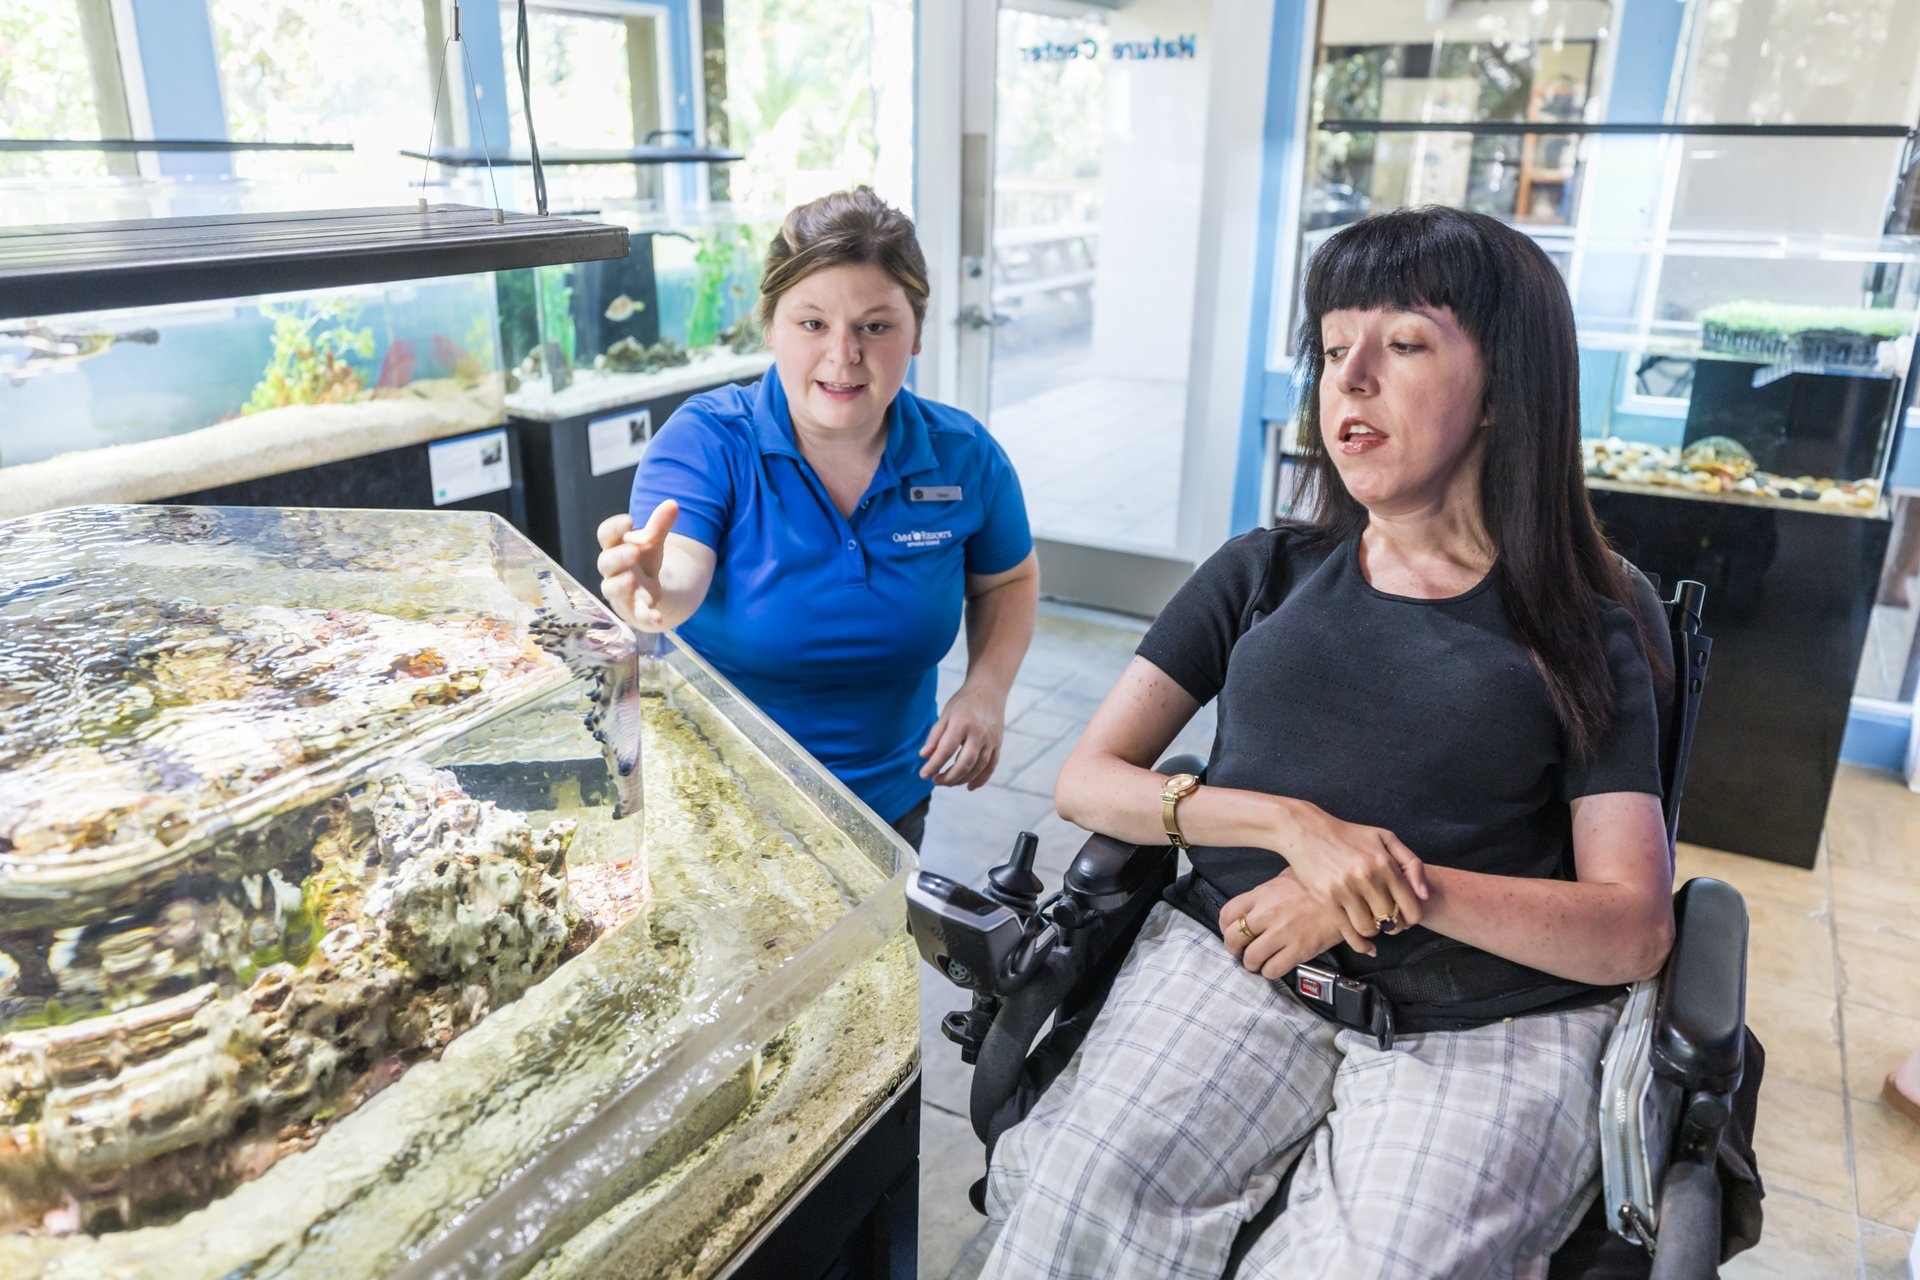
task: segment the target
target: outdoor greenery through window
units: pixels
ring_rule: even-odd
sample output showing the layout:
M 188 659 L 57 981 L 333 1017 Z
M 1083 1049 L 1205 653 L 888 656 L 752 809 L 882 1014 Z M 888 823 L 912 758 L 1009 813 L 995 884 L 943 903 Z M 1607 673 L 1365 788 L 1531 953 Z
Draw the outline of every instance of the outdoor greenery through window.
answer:
M 104 137 L 78 0 L 7 0 L 0 4 L 0 137 L 27 139 L 86 139 Z M 38 178 L 67 179 L 102 176 L 110 172 L 107 158 L 97 153 L 50 152 L 46 153 L 0 153 L 0 178 Z
M 635 132 L 635 79 L 630 61 L 629 20 L 614 15 L 528 5 L 533 111 L 538 140 L 543 149 L 628 149 L 640 141 Z M 508 105 L 513 149 L 524 150 L 528 145 L 525 113 L 513 61 L 517 26 L 517 6 L 510 3 L 502 7 L 502 31 L 509 71 Z M 647 66 L 640 90 L 658 98 L 657 75 Z
M 776 214 L 796 203 L 865 182 L 902 208 L 911 205 L 914 47 L 913 0 L 729 0 L 725 7 L 726 90 L 718 107 L 727 124 L 727 144 L 745 158 L 728 167 L 728 188 L 735 203 Z
M 221 88 L 230 139 L 240 141 L 353 143 L 354 152 L 241 152 L 234 155 L 234 172 L 248 178 L 350 173 L 398 185 L 419 181 L 418 163 L 399 156 L 401 147 L 425 148 L 432 123 L 433 77 L 441 51 L 429 48 L 422 0 L 328 0 L 323 5 L 300 0 L 208 0 L 219 58 Z M 450 92 L 458 92 L 465 77 L 450 67 Z

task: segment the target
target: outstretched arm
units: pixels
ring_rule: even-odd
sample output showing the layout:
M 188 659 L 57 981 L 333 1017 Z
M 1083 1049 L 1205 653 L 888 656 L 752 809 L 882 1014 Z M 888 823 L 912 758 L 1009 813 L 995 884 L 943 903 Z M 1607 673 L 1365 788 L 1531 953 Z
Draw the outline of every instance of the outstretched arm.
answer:
M 596 532 L 602 550 L 597 561 L 603 596 L 618 615 L 641 631 L 659 632 L 679 626 L 699 608 L 710 586 L 716 562 L 715 550 L 691 538 L 671 532 L 679 505 L 671 499 L 659 503 L 642 530 L 633 530 L 631 518 L 624 513 L 604 520 Z

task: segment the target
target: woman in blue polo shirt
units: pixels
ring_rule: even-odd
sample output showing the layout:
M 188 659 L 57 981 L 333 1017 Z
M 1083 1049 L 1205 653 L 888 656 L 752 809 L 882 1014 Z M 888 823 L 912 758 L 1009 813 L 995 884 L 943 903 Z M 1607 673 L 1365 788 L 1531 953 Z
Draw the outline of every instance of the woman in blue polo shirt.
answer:
M 717 389 L 687 400 L 656 434 L 636 475 L 629 510 L 600 526 L 602 592 L 617 611 L 642 630 L 674 629 L 917 848 L 934 784 L 983 786 L 999 762 L 1006 696 L 1032 636 L 1039 577 L 1020 487 L 1004 452 L 973 417 L 902 389 L 910 361 L 918 351 L 928 292 L 925 263 L 910 221 L 864 187 L 794 208 L 769 248 L 759 306 L 775 366 L 756 384 Z M 936 709 L 936 667 L 961 625 L 964 604 L 969 661 L 966 679 L 942 709 Z

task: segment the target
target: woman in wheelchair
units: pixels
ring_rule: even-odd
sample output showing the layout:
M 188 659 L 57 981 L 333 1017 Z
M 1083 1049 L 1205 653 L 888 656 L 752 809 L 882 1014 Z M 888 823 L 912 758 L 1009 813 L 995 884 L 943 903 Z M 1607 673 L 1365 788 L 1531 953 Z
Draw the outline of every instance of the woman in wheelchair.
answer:
M 1586 496 L 1579 445 L 1576 328 L 1558 271 L 1530 238 L 1488 217 L 1430 207 L 1374 216 L 1334 234 L 1309 263 L 1302 332 L 1302 441 L 1314 451 L 1312 519 L 1234 538 L 1208 560 L 1162 612 L 1060 773 L 1057 810 L 1078 825 L 1136 843 L 1165 840 L 1187 847 L 1193 870 L 1151 914 L 1077 1057 L 995 1150 L 986 1202 L 997 1235 L 986 1276 L 1218 1277 L 1240 1227 L 1292 1176 L 1285 1209 L 1240 1263 L 1240 1277 L 1539 1276 L 1596 1191 L 1598 1065 L 1626 983 L 1656 974 L 1672 943 L 1671 872 L 1660 807 L 1652 668 L 1666 641 L 1641 634 L 1622 564 L 1605 546 Z M 1382 1037 L 1323 1017 L 1281 979 L 1313 962 L 1369 984 L 1392 1004 L 1396 1034 Z M 1218 732 L 1203 785 L 1150 768 L 1199 707 L 1218 698 Z

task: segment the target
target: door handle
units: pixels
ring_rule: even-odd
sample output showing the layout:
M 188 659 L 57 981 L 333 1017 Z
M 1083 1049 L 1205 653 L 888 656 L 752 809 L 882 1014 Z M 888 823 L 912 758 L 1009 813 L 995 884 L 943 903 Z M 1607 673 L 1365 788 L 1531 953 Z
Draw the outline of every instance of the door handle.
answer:
M 958 315 L 960 323 L 970 329 L 981 330 L 1004 326 L 1013 322 L 1013 316 L 995 311 L 989 315 L 977 304 L 967 304 Z

